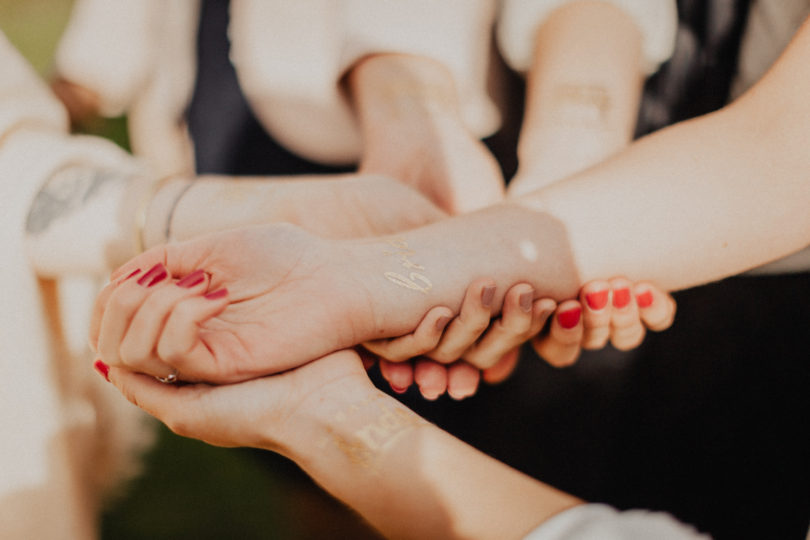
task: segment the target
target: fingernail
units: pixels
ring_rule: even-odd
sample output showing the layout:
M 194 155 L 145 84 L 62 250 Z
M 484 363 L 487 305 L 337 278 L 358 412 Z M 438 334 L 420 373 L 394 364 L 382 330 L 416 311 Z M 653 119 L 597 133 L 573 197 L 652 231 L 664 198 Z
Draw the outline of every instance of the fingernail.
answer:
M 570 329 L 575 327 L 579 322 L 581 314 L 581 308 L 577 307 L 563 312 L 558 315 L 558 319 L 561 326 L 566 329 Z
M 606 307 L 608 300 L 609 292 L 608 289 L 597 292 L 586 294 L 586 301 L 588 305 L 591 309 L 596 311 L 600 310 Z
M 391 387 L 394 392 L 398 394 L 403 394 L 408 391 L 408 387 L 402 387 L 391 384 Z
M 534 292 L 530 291 L 521 294 L 519 298 L 519 303 L 521 308 L 524 312 L 529 313 L 532 311 L 532 306 L 533 302 Z
M 430 401 L 434 401 L 438 399 L 442 392 L 434 390 L 435 391 L 427 391 L 420 388 L 420 392 L 422 393 L 423 398 Z
M 653 301 L 653 296 L 651 291 L 646 291 L 636 296 L 637 305 L 641 308 L 646 308 L 652 305 Z
M 109 382 L 109 366 L 100 360 L 96 360 L 93 365 L 96 371 L 100 374 Z
M 203 296 L 207 299 L 212 300 L 220 299 L 226 296 L 228 292 L 226 288 L 224 288 L 208 293 Z
M 131 272 L 131 273 L 121 280 L 122 282 L 128 280 L 136 275 L 142 271 L 139 268 L 135 270 Z
M 190 288 L 195 286 L 199 284 L 205 280 L 205 272 L 202 270 L 197 270 L 183 278 L 176 283 L 177 286 L 183 288 Z
M 613 305 L 618 308 L 622 308 L 628 305 L 631 299 L 630 292 L 628 288 L 624 288 L 620 289 L 614 290 L 613 295 Z
M 487 286 L 482 290 L 481 299 L 482 305 L 487 308 L 490 307 L 494 298 L 495 290 L 495 286 Z
M 447 316 L 443 316 L 439 318 L 438 318 L 435 323 L 435 327 L 437 331 L 443 331 L 444 329 L 450 321 L 451 317 Z
M 148 288 L 158 283 L 167 277 L 168 274 L 166 269 L 161 263 L 157 263 L 136 282 L 140 285 Z

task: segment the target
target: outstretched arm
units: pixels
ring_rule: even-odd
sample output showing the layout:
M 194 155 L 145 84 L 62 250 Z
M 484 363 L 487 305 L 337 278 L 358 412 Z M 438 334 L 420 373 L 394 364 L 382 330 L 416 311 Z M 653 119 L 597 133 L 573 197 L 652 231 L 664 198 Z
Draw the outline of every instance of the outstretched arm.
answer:
M 583 505 L 581 500 L 507 467 L 423 420 L 401 404 L 372 387 L 355 352 L 341 351 L 284 374 L 227 386 L 188 385 L 180 387 L 162 384 L 149 377 L 97 363 L 95 367 L 129 399 L 167 424 L 174 432 L 222 446 L 251 446 L 279 452 L 299 464 L 322 487 L 355 510 L 387 538 L 435 538 L 518 539 L 533 531 L 531 538 L 703 538 L 666 515 L 628 512 L 625 516 L 603 505 Z

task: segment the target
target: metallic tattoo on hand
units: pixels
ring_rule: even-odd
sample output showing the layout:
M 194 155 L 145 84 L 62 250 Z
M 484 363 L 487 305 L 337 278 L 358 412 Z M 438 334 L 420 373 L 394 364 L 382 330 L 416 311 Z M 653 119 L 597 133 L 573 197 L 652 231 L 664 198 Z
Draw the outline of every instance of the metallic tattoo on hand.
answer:
M 385 278 L 399 286 L 418 291 L 425 294 L 432 289 L 433 285 L 429 278 L 419 271 L 425 270 L 424 266 L 414 263 L 410 258 L 416 253 L 409 248 L 406 241 L 397 239 L 387 240 L 388 244 L 396 248 L 396 252 L 384 252 L 385 255 L 394 256 L 405 269 L 410 271 L 406 276 L 399 273 L 390 271 L 384 273 Z

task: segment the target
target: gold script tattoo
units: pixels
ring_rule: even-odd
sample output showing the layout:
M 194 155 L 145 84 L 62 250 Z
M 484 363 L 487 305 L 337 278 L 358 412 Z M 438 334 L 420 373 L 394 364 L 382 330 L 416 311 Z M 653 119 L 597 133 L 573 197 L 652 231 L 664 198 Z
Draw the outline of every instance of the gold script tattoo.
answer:
M 347 435 L 338 433 L 341 428 L 329 430 L 333 443 L 352 463 L 371 470 L 377 472 L 377 458 L 380 453 L 394 445 L 397 440 L 409 430 L 421 425 L 427 425 L 426 421 L 413 413 L 400 404 L 389 400 L 383 396 L 376 396 L 360 403 L 352 405 L 348 411 L 337 413 L 334 419 L 336 424 L 342 423 L 362 410 L 375 412 L 373 419 Z
M 425 267 L 412 261 L 411 257 L 416 253 L 410 249 L 406 241 L 399 239 L 391 239 L 386 242 L 397 250 L 393 252 L 387 251 L 383 254 L 395 257 L 401 265 L 407 270 L 407 275 L 391 271 L 384 273 L 385 278 L 397 285 L 409 289 L 418 291 L 425 294 L 433 288 L 433 285 L 429 278 L 422 273 L 425 269 Z
M 563 84 L 554 89 L 553 101 L 558 119 L 567 123 L 579 125 L 601 125 L 607 119 L 611 106 L 610 95 L 605 87 L 593 85 L 579 85 Z

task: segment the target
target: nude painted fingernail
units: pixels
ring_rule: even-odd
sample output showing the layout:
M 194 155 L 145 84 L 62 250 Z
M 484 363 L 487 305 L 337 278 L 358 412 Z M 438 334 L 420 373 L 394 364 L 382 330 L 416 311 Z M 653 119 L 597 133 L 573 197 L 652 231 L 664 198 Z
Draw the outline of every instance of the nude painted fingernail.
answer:
M 481 299 L 482 305 L 487 308 L 490 307 L 494 298 L 495 290 L 495 286 L 487 286 L 482 290 Z
M 205 280 L 205 272 L 202 270 L 197 270 L 183 278 L 176 283 L 177 286 L 183 288 L 190 288 L 195 286 L 201 283 Z
M 224 288 L 208 293 L 203 296 L 207 299 L 211 300 L 215 300 L 220 299 L 227 296 L 228 292 L 226 288 Z
M 558 315 L 558 319 L 561 326 L 566 329 L 570 329 L 575 327 L 579 322 L 581 314 L 581 307 L 577 307 L 563 312 Z
M 530 291 L 521 294 L 519 298 L 519 303 L 521 308 L 524 312 L 529 313 L 532 311 L 532 308 L 534 293 Z
M 148 288 L 158 283 L 167 277 L 168 273 L 165 267 L 161 263 L 157 263 L 136 282 L 140 285 Z
M 605 308 L 608 302 L 609 291 L 607 289 L 600 291 L 586 294 L 586 301 L 590 309 L 597 311 Z
M 618 308 L 622 308 L 628 305 L 631 299 L 630 292 L 628 288 L 624 288 L 620 289 L 614 290 L 613 295 L 613 305 Z
M 394 392 L 398 394 L 403 394 L 408 391 L 408 387 L 402 387 L 392 384 L 391 383 L 391 387 Z
M 442 392 L 435 390 L 427 390 L 420 388 L 420 392 L 422 393 L 423 398 L 430 401 L 434 401 L 438 399 Z
M 435 325 L 435 329 L 438 331 L 443 331 L 446 326 L 447 326 L 451 319 L 451 317 L 447 316 L 441 316 L 436 320 Z
M 653 297 L 652 292 L 648 290 L 636 296 L 637 305 L 641 308 L 645 308 L 651 306 L 653 302 Z
M 109 366 L 100 360 L 96 360 L 93 365 L 95 370 L 100 374 L 109 382 Z

